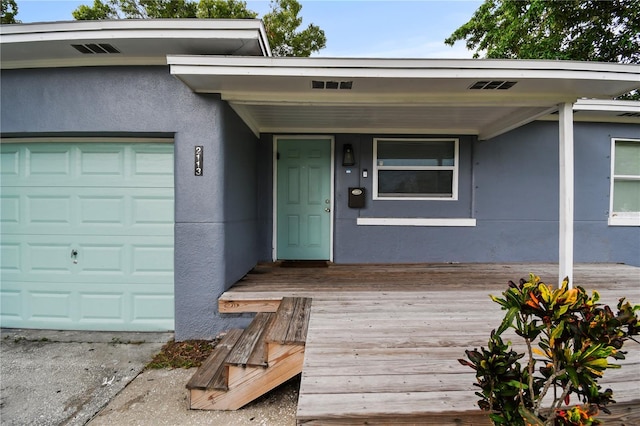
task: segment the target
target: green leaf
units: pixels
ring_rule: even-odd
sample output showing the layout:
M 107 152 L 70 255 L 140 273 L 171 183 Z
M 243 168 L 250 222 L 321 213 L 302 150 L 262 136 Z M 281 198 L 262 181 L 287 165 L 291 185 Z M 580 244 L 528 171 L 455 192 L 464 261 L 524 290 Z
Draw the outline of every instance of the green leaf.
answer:
M 507 384 L 513 387 L 520 389 L 528 389 L 528 385 L 525 384 L 520 381 L 512 380 L 510 380 Z
M 567 374 L 569 377 L 573 386 L 577 388 L 580 384 L 580 381 L 576 369 L 572 367 L 566 367 Z
M 503 320 L 499 328 L 497 329 L 496 334 L 499 335 L 501 334 L 512 325 L 513 321 L 515 317 L 519 312 L 519 310 L 517 307 L 513 307 L 508 310 L 508 311 Z

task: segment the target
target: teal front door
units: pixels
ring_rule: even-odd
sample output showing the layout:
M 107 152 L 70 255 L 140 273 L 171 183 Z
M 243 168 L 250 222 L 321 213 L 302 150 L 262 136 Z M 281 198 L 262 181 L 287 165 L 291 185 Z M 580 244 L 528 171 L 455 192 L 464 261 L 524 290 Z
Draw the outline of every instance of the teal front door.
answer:
M 283 260 L 330 260 L 331 254 L 332 203 L 331 178 L 331 162 L 332 142 L 331 138 L 283 138 L 277 140 L 277 246 L 277 258 Z

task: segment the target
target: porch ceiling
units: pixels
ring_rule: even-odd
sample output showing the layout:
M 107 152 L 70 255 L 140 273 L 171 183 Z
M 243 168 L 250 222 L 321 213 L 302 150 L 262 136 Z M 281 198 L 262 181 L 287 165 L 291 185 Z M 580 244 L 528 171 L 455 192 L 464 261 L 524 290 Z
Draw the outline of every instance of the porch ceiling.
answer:
M 638 87 L 640 82 L 640 67 L 627 65 L 552 61 L 349 59 L 301 58 L 262 58 L 183 56 L 168 55 L 168 62 L 174 75 L 198 93 L 220 93 L 231 105 L 256 134 L 284 132 L 334 133 L 471 134 L 487 139 L 527 123 L 556 110 L 558 104 L 575 101 L 583 97 L 609 99 Z M 479 81 L 499 81 L 516 82 L 510 89 L 470 89 Z M 327 83 L 351 88 L 323 89 L 313 88 L 314 82 Z

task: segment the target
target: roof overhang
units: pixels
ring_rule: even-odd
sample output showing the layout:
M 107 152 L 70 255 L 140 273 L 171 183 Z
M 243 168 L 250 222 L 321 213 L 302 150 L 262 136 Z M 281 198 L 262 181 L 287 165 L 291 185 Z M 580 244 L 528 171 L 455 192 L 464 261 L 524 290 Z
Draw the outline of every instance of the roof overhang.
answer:
M 0 25 L 0 68 L 5 69 L 55 67 L 141 65 L 166 65 L 167 54 L 266 56 L 271 56 L 264 26 L 260 20 L 158 19 L 144 20 L 80 21 Z M 109 45 L 115 48 L 119 53 L 95 53 L 89 49 L 82 54 L 75 46 Z
M 363 59 L 295 58 L 254 58 L 169 55 L 167 59 L 172 73 L 197 93 L 218 93 L 232 106 L 255 133 L 300 132 L 430 134 L 471 134 L 483 139 L 488 139 L 554 112 L 561 103 L 572 103 L 581 98 L 611 99 L 640 86 L 640 66 L 586 62 L 516 60 Z M 510 82 L 512 87 L 476 89 L 478 82 Z

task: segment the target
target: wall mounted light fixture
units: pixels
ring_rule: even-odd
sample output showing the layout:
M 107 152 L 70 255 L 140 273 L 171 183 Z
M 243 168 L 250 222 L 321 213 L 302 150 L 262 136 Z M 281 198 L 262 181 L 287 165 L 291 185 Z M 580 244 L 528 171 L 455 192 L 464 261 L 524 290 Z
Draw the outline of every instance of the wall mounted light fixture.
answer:
M 343 147 L 343 158 L 342 165 L 345 166 L 351 166 L 355 165 L 355 158 L 353 148 L 351 144 L 345 144 Z

